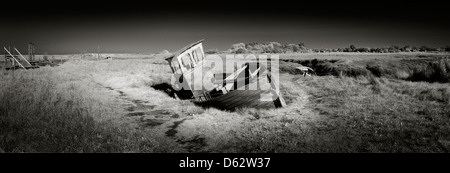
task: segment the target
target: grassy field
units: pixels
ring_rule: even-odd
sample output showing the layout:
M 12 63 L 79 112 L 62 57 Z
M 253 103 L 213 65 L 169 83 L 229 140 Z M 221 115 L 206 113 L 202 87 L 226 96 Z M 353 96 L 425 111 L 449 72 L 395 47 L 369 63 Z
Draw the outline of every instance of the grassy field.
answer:
M 450 148 L 450 61 L 447 54 L 353 54 L 297 54 L 281 55 L 280 82 L 281 91 L 288 105 L 284 108 L 269 110 L 242 109 L 232 112 L 219 110 L 212 108 L 205 109 L 185 100 L 176 100 L 167 93 L 171 75 L 170 69 L 161 56 L 155 55 L 122 55 L 112 60 L 81 60 L 73 58 L 57 67 L 43 67 L 33 70 L 22 70 L 2 72 L 0 76 L 0 152 L 448 152 Z M 300 64 L 311 66 L 318 72 L 319 76 L 303 77 L 294 70 Z

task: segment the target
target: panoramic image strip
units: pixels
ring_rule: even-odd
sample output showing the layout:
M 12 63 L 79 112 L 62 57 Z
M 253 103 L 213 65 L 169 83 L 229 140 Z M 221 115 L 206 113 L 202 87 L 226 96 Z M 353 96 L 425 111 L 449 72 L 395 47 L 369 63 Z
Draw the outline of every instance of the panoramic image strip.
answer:
M 145 6 L 138 3 L 76 6 L 47 9 L 45 5 L 17 12 L 15 8 L 6 8 L 0 12 L 3 17 L 0 29 L 0 44 L 2 51 L 0 58 L 0 153 L 448 153 L 450 149 L 450 33 L 449 16 L 444 4 L 418 1 L 382 5 L 382 1 L 371 4 L 348 2 L 261 5 L 262 3 L 224 4 L 220 6 L 199 6 L 208 2 L 183 2 L 179 5 L 159 4 Z M 266 166 L 275 160 L 260 158 L 250 161 Z M 176 164 L 187 168 L 194 158 L 185 158 Z M 204 160 L 203 167 L 216 167 L 216 163 Z M 232 159 L 221 164 L 235 164 Z

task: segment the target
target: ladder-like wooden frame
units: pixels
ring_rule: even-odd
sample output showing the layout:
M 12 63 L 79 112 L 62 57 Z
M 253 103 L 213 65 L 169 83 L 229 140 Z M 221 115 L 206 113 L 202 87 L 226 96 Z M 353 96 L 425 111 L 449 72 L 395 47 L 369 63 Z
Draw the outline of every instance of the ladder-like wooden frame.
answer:
M 15 62 L 17 62 L 20 67 L 26 70 L 26 68 L 13 56 L 15 55 L 12 55 L 10 51 L 4 47 L 4 49 L 11 57 Z M 29 63 L 26 59 L 24 60 L 28 63 Z M 16 48 L 14 48 L 17 52 L 18 52 Z M 24 57 L 21 55 L 19 55 L 23 57 L 22 58 Z M 5 59 L 6 61 L 6 56 Z
M 30 62 L 27 60 L 26 61 L 26 57 L 25 59 L 23 55 L 22 57 L 22 54 L 17 50 L 18 49 L 14 47 L 14 48 L 16 51 L 25 62 L 30 66 L 32 66 Z

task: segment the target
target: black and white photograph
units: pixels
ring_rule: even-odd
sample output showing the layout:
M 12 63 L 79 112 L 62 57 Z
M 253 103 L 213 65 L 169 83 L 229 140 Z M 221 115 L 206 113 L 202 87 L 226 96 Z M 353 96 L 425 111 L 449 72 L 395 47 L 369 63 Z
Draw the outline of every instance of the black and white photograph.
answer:
M 309 2 L 279 1 L 255 1 L 251 2 L 229 1 L 190 1 L 157 2 L 111 1 L 94 3 L 89 1 L 55 2 L 8 2 L 0 5 L 0 47 L 0 153 L 267 153 L 448 153 L 450 149 L 450 31 L 448 5 L 438 1 L 314 1 Z M 241 164 L 266 167 L 277 160 L 269 157 L 233 160 L 233 158 L 201 162 L 184 157 L 172 165 L 182 167 L 231 167 Z

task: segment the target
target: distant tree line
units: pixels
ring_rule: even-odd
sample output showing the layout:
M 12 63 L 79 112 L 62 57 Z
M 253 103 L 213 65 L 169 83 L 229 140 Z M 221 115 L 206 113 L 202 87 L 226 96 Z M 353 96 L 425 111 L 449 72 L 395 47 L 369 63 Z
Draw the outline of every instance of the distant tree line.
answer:
M 260 43 L 256 42 L 252 42 L 247 44 L 241 43 L 233 44 L 229 50 L 228 51 L 228 52 L 240 54 L 243 53 L 289 53 L 302 52 L 306 52 L 309 50 L 305 47 L 305 43 L 291 44 L 281 44 L 277 42 Z
M 220 51 L 217 49 L 210 49 L 204 52 L 208 53 L 206 54 L 228 53 L 242 54 L 249 53 L 298 53 L 296 52 L 305 53 L 311 51 L 311 50 L 306 48 L 304 43 L 292 44 L 281 44 L 277 42 L 260 43 L 256 42 L 246 43 L 241 43 L 233 44 L 229 50 L 225 51 Z
M 225 51 L 221 51 L 216 48 L 207 50 L 204 52 L 208 54 L 233 53 L 237 54 L 254 53 L 305 53 L 344 52 L 351 52 L 374 53 L 386 53 L 409 52 L 450 52 L 450 46 L 435 48 L 436 47 L 420 46 L 411 46 L 407 45 L 405 46 L 401 46 L 393 45 L 379 48 L 361 47 L 356 47 L 355 45 L 351 45 L 345 48 L 329 49 L 307 49 L 304 43 L 292 44 L 281 44 L 277 42 L 260 43 L 256 42 L 252 42 L 250 43 L 241 43 L 233 44 L 229 50 Z
M 403 46 L 399 46 L 393 45 L 380 48 L 360 47 L 359 48 L 353 45 L 350 45 L 350 46 L 346 48 L 330 49 L 313 49 L 312 52 L 358 52 L 379 53 L 386 53 L 407 52 L 439 52 L 450 51 L 450 46 L 435 48 L 436 47 L 420 46 L 408 46 L 410 45 Z

